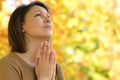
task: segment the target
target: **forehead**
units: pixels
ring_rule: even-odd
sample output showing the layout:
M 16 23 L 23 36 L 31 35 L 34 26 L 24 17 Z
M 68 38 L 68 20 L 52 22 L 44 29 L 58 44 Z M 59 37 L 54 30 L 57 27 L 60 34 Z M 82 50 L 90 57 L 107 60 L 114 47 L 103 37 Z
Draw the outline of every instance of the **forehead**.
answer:
M 36 6 L 38 5 L 34 6 L 28 11 L 28 15 L 30 12 L 32 14 L 37 12 L 48 13 L 46 9 L 40 6 Z

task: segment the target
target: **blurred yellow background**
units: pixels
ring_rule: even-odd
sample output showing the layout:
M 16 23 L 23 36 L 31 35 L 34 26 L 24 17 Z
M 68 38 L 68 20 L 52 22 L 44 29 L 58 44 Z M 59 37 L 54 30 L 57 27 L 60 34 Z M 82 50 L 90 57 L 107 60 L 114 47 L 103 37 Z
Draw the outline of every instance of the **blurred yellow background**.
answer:
M 65 74 L 66 80 L 120 80 L 120 68 L 119 70 L 120 64 L 120 0 L 38 0 L 45 3 L 50 7 L 52 14 L 51 13 L 53 20 L 52 18 L 54 25 L 53 44 L 55 49 L 57 53 L 57 58 L 58 62 L 60 62 L 63 68 Z M 7 38 L 7 30 L 9 17 L 16 7 L 23 3 L 27 4 L 32 1 L 36 1 L 34 0 L 0 0 L 0 58 L 1 58 L 9 53 L 9 46 Z

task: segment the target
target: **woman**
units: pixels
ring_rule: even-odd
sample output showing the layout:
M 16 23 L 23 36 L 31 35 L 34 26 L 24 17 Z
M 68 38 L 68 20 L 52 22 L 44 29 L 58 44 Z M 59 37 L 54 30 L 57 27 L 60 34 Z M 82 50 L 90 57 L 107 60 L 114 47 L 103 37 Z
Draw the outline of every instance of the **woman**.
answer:
M 64 80 L 64 76 L 60 64 L 56 63 L 56 53 L 54 49 L 52 47 L 51 40 L 53 27 L 48 7 L 43 3 L 41 2 L 33 2 L 27 5 L 23 5 L 17 8 L 12 14 L 9 21 L 8 28 L 8 37 L 9 43 L 11 47 L 11 53 L 4 57 L 0 60 L 0 80 Z

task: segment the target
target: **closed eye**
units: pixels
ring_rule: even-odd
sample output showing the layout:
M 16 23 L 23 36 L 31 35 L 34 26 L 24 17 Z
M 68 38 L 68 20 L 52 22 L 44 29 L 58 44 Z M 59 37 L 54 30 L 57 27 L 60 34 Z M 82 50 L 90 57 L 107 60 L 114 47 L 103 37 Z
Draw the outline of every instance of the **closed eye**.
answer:
M 50 14 L 49 16 L 48 14 L 48 18 L 51 18 Z
M 34 15 L 36 16 L 34 17 L 38 17 L 47 18 L 51 18 L 51 16 L 50 15 L 44 16 L 43 14 L 39 13 L 38 13 Z
M 40 14 L 35 14 L 35 17 L 39 16 L 43 16 Z

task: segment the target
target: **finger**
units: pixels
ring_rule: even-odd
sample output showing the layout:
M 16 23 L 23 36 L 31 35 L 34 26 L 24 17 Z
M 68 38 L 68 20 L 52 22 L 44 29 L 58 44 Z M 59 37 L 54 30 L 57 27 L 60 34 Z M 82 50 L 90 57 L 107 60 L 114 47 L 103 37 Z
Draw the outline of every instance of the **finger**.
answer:
M 47 56 L 46 60 L 49 61 L 51 51 L 50 42 L 49 41 L 47 47 L 47 51 L 46 58 Z
M 50 47 L 52 51 L 52 43 L 50 41 Z
M 51 50 L 49 60 L 51 60 L 52 54 L 52 43 L 50 41 L 50 52 Z
M 39 50 L 40 48 L 40 56 L 42 60 L 43 57 L 41 56 L 43 56 L 42 52 L 43 54 L 43 47 L 45 43 L 44 44 L 44 40 L 41 44 Z
M 55 65 L 56 62 L 56 51 L 54 50 L 52 50 L 52 52 L 54 55 L 54 60 L 53 61 Z
M 53 55 L 54 53 L 55 57 L 54 59 L 56 60 L 56 52 L 53 48 L 52 43 L 50 43 L 51 51 Z
M 42 52 L 43 56 L 44 61 L 46 59 L 47 47 L 48 42 L 46 40 L 45 43 L 43 47 L 43 54 Z
M 55 80 L 56 68 L 56 53 L 57 52 L 53 51 L 55 55 L 53 66 L 53 71 L 52 80 Z
M 56 65 L 56 52 L 57 51 L 53 50 L 54 56 L 55 54 L 54 62 Z
M 45 41 L 43 41 L 41 46 L 40 51 L 41 54 L 40 55 L 42 61 L 44 59 L 43 55 L 44 57 L 44 51 Z
M 53 80 L 55 79 L 56 69 L 56 63 L 55 61 L 53 68 L 53 75 L 52 78 L 53 76 Z
M 42 56 L 43 50 L 43 48 L 44 42 L 42 42 L 39 48 L 39 56 L 37 60 L 38 60 L 37 64 L 38 66 L 41 62 L 43 58 Z
M 35 64 L 39 65 L 38 64 L 40 56 L 40 51 L 41 45 L 36 49 L 35 58 Z
M 56 65 L 55 64 L 53 71 L 52 79 L 55 80 L 56 69 Z
M 50 62 L 53 64 L 55 61 L 55 53 L 52 49 L 52 52 L 50 54 Z

